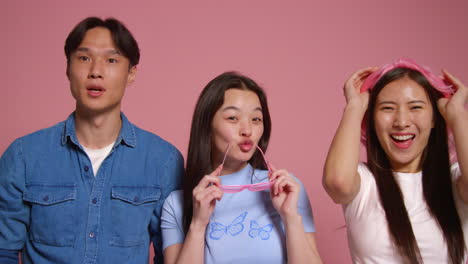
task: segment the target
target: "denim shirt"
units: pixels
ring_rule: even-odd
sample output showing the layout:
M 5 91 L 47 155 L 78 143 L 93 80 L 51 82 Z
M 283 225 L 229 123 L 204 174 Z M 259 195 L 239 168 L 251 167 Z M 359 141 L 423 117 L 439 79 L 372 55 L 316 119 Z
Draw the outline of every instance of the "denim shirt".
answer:
M 183 172 L 183 158 L 176 148 L 156 135 L 143 130 L 130 123 L 122 113 L 122 128 L 114 146 L 94 177 L 92 164 L 76 137 L 74 113 L 66 121 L 18 139 L 11 144 L 0 159 L 0 262 L 2 263 L 21 250 L 23 263 L 84 263 L 88 264 L 95 263 L 148 263 L 149 245 L 152 241 L 155 249 L 155 263 L 162 263 L 160 219 L 162 206 L 165 199 L 173 190 L 180 188 Z

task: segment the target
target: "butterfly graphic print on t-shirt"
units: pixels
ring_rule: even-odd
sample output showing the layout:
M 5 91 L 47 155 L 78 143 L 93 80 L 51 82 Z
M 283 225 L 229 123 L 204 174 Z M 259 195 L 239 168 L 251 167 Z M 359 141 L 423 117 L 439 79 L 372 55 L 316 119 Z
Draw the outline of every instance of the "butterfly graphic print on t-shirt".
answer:
M 254 220 L 251 220 L 250 225 L 249 236 L 253 238 L 258 237 L 262 239 L 263 240 L 268 240 L 270 237 L 270 233 L 273 229 L 273 225 L 272 224 L 268 224 L 262 227 Z
M 218 240 L 222 238 L 225 234 L 228 234 L 232 236 L 236 236 L 240 234 L 244 229 L 244 225 L 243 223 L 246 217 L 247 213 L 248 212 L 244 212 L 238 216 L 228 225 L 227 226 L 222 224 L 218 222 L 212 222 L 210 225 L 210 229 L 209 236 L 211 239 Z

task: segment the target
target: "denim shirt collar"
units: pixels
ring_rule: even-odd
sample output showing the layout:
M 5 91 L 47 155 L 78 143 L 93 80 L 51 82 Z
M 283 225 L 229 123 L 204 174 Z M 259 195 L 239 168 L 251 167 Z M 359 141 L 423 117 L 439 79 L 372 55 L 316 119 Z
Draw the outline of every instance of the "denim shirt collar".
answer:
M 121 112 L 120 114 L 122 122 L 122 126 L 118 137 L 114 146 L 116 146 L 122 143 L 130 147 L 136 147 L 136 136 L 134 126 L 133 124 L 129 122 L 125 115 Z M 75 112 L 69 115 L 69 116 L 65 122 L 64 131 L 63 131 L 61 143 L 64 145 L 66 144 L 68 139 L 75 145 L 80 146 L 79 142 L 76 136 L 75 121 Z

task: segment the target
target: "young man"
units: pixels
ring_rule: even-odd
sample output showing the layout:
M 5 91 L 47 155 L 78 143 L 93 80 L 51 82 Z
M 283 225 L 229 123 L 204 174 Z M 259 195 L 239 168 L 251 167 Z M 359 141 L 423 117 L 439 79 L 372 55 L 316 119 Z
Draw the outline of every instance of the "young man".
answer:
M 183 172 L 183 159 L 177 149 L 159 137 L 132 125 L 120 110 L 125 88 L 134 81 L 140 54 L 137 43 L 132 35 L 122 23 L 114 19 L 103 20 L 92 17 L 83 20 L 72 30 L 66 40 L 67 73 L 72 94 L 76 101 L 76 110 L 64 121 L 52 127 L 44 129 L 18 139 L 6 150 L 0 160 L 0 263 L 18 263 L 18 251 L 22 254 L 22 263 L 100 263 L 148 263 L 148 245 L 153 242 L 155 250 L 155 263 L 162 263 L 160 223 L 161 208 L 165 198 L 172 191 L 179 188 Z

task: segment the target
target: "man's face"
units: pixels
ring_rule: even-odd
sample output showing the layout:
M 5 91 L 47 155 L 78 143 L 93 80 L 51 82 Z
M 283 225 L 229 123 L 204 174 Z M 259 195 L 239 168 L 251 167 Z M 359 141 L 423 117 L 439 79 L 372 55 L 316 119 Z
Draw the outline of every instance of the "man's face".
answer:
M 126 87 L 134 81 L 136 70 L 135 66 L 129 67 L 129 60 L 119 52 L 112 39 L 111 33 L 108 29 L 101 27 L 96 27 L 87 31 L 81 43 L 76 50 L 71 55 L 69 66 L 67 74 L 70 82 L 70 86 L 72 94 L 76 101 L 76 106 L 77 110 L 88 114 L 110 112 L 115 111 L 120 112 L 121 101 Z

